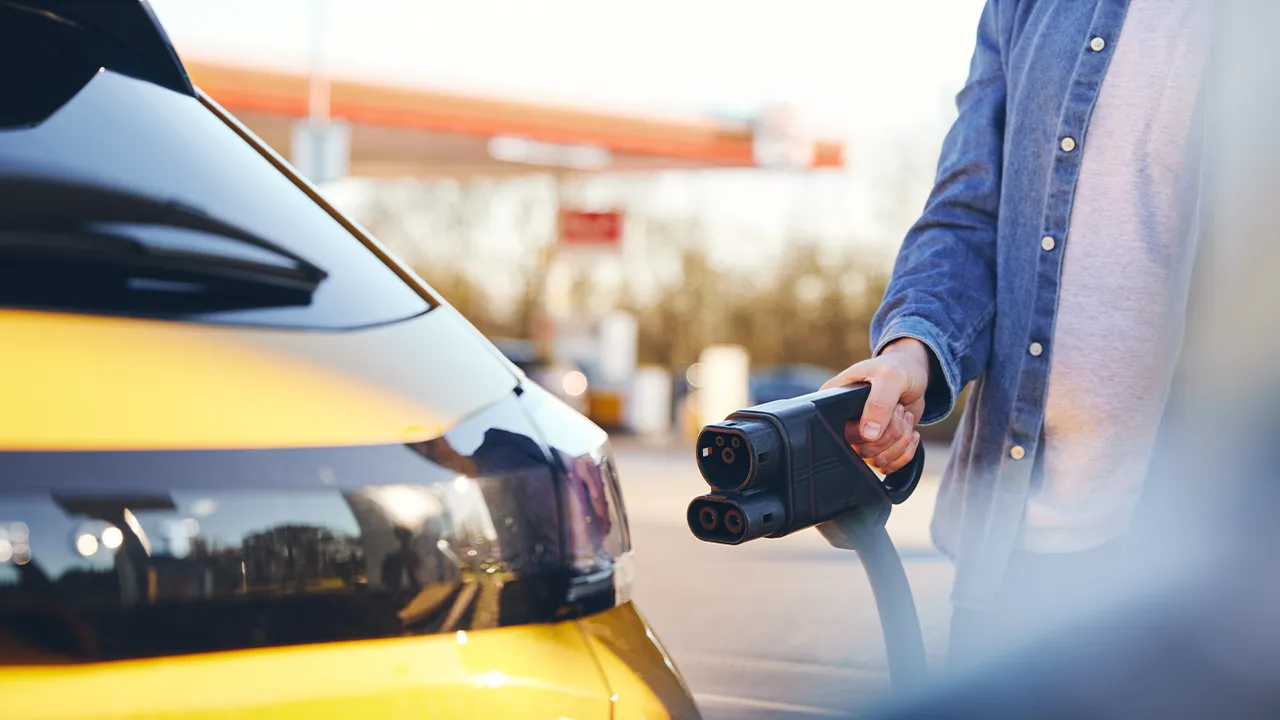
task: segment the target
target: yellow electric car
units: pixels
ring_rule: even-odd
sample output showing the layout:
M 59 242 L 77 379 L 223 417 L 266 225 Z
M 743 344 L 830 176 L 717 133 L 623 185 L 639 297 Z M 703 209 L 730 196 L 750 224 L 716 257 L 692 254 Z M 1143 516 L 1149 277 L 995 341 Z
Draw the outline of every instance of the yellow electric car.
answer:
M 574 718 L 696 718 L 697 709 L 673 664 L 630 600 L 631 552 L 627 521 L 605 433 L 523 376 L 443 300 L 322 199 L 279 158 L 191 84 L 147 5 L 131 0 L 0 0 L 0 717 L 16 718 Z

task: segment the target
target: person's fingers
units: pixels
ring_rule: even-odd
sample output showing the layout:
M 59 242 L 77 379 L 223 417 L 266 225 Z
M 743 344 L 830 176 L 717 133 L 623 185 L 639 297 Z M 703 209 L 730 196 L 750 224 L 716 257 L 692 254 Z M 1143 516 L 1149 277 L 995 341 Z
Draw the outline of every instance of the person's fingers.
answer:
M 914 430 L 918 426 L 925 409 L 925 401 L 923 397 L 905 406 L 908 413 L 910 413 L 912 419 L 911 426 Z
M 872 359 L 853 364 L 824 383 L 820 389 L 825 390 L 837 387 L 842 387 L 866 381 L 878 363 L 876 359 Z
M 870 393 L 864 407 L 858 429 L 858 436 L 862 442 L 877 442 L 892 420 L 892 413 L 908 384 L 903 369 L 877 358 L 852 365 L 825 383 L 823 389 L 845 386 L 860 382 L 870 382 Z
M 899 405 L 895 409 L 888 426 L 875 441 L 866 440 L 856 433 L 852 444 L 859 455 L 865 458 L 873 458 L 894 445 L 905 435 L 910 435 L 911 429 L 906 418 L 905 410 Z
M 894 413 L 887 430 L 883 430 L 878 438 L 874 440 L 862 437 L 860 420 L 852 421 L 846 424 L 845 431 L 846 440 L 851 444 L 864 449 L 873 450 L 878 450 L 889 446 L 896 440 L 902 429 L 903 425 L 899 420 L 905 421 L 903 406 L 899 405 L 895 407 Z
M 892 432 L 885 435 L 893 434 L 895 438 L 893 442 L 883 445 L 873 454 L 867 454 L 868 462 L 875 467 L 879 468 L 895 460 L 910 444 L 913 432 L 910 428 L 903 411 L 901 422 L 895 418 L 894 426 Z
M 907 448 L 895 458 L 888 461 L 880 468 L 883 474 L 888 475 L 901 469 L 911 462 L 918 448 L 920 441 L 920 437 L 919 433 L 914 431 L 909 434 L 910 442 Z
M 898 403 L 910 384 L 904 370 L 895 363 L 877 358 L 854 364 L 823 384 L 822 389 L 846 386 L 861 382 L 869 382 L 870 390 L 859 421 L 847 424 L 845 430 L 846 439 L 864 457 L 873 457 L 911 434 L 915 422 L 904 423 L 903 411 L 911 409 L 913 418 L 918 418 L 923 409 L 923 399 L 913 402 L 910 408 L 904 408 Z

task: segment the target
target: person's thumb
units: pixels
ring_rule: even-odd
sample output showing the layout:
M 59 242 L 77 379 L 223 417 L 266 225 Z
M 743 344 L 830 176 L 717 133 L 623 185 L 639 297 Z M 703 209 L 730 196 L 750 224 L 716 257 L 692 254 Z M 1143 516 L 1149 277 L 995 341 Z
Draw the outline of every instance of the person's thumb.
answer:
M 858 432 L 865 441 L 876 441 L 893 420 L 893 414 L 901 397 L 904 386 L 895 372 L 882 372 L 867 378 L 871 385 L 869 396 L 864 406 Z
M 901 374 L 894 368 L 877 359 L 872 359 L 855 364 L 843 371 L 823 385 L 823 389 L 852 385 L 859 382 L 867 382 L 871 384 L 870 394 L 864 406 L 858 429 L 858 433 L 863 441 L 870 442 L 877 440 L 888 426 L 905 387 Z

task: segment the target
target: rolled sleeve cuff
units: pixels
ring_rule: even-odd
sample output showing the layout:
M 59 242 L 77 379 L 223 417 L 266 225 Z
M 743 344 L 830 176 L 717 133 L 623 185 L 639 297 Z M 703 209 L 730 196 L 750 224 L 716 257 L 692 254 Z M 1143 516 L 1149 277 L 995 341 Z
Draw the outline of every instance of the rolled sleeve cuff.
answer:
M 913 338 L 923 343 L 931 352 L 935 363 L 933 367 L 940 370 L 943 382 L 939 382 L 932 371 L 925 397 L 925 408 L 919 424 L 926 425 L 936 423 L 947 417 L 954 409 L 960 389 L 959 384 L 960 371 L 956 359 L 946 350 L 948 346 L 944 334 L 929 321 L 917 316 L 901 316 L 893 320 L 885 327 L 875 345 L 873 355 L 878 357 L 887 345 L 902 338 Z

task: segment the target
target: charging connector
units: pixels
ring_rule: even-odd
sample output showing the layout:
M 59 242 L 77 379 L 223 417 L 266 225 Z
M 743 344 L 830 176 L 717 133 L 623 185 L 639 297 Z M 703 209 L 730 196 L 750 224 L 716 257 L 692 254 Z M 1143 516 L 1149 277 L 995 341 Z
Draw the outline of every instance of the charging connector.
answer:
M 699 471 L 714 492 L 695 498 L 687 509 L 687 522 L 694 535 L 705 542 L 736 545 L 763 537 L 781 537 L 815 525 L 833 547 L 857 551 L 871 583 L 884 632 L 891 678 L 898 689 L 918 687 L 927 677 L 924 647 L 917 614 L 904 567 L 884 527 L 893 506 L 908 499 L 923 474 L 924 450 L 919 447 L 908 466 L 882 479 L 852 450 L 844 435 L 845 424 L 859 420 L 871 389 L 866 383 L 764 404 L 733 413 L 722 422 L 704 427 L 695 445 Z

